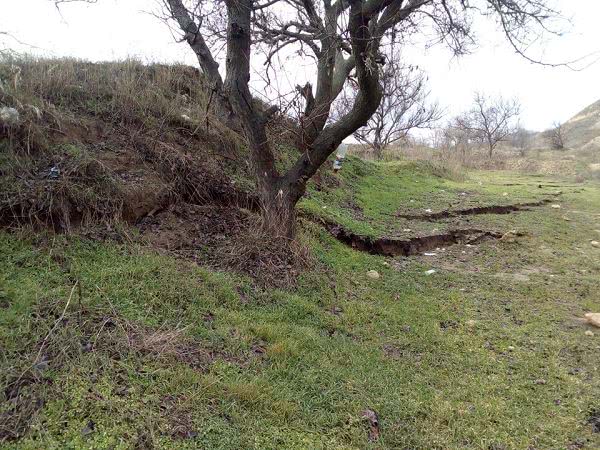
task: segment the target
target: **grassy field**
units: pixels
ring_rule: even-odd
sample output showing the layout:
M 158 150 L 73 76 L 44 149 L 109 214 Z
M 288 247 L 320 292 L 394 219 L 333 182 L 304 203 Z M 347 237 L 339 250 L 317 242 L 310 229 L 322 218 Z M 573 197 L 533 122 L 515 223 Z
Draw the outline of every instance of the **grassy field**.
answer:
M 302 275 L 293 289 L 266 289 L 239 275 L 210 271 L 186 261 L 157 253 L 140 243 L 98 242 L 75 236 L 0 232 L 0 384 L 0 432 L 1 446 L 8 449 L 71 448 L 342 449 L 600 449 L 600 329 L 592 337 L 580 319 L 586 311 L 600 311 L 600 250 L 589 243 L 600 238 L 600 186 L 498 172 L 475 172 L 460 180 L 430 166 L 398 163 L 378 164 L 351 159 L 329 189 L 313 190 L 300 207 L 303 213 L 330 219 L 358 233 L 376 237 L 414 235 L 464 226 L 514 232 L 507 239 L 486 241 L 476 245 L 458 245 L 435 251 L 435 256 L 385 258 L 351 250 L 311 221 L 303 220 L 301 237 L 314 256 L 316 266 Z M 399 219 L 396 214 L 532 201 L 548 198 L 560 208 L 547 205 L 505 215 L 490 214 L 433 221 Z M 362 417 L 367 409 L 378 413 L 377 428 Z M 366 277 L 369 269 L 380 272 L 379 280 Z
M 336 222 L 358 233 L 372 237 L 413 235 L 415 231 L 424 233 L 450 225 L 446 223 L 433 224 L 425 222 L 413 223 L 408 219 L 399 218 L 398 214 L 416 215 L 451 210 L 458 210 L 481 206 L 518 204 L 553 198 L 557 192 L 567 193 L 580 190 L 582 186 L 536 176 L 526 176 L 509 172 L 474 171 L 467 177 L 456 175 L 426 162 L 395 162 L 380 164 L 352 158 L 344 167 L 333 188 L 311 191 L 300 207 L 302 211 Z

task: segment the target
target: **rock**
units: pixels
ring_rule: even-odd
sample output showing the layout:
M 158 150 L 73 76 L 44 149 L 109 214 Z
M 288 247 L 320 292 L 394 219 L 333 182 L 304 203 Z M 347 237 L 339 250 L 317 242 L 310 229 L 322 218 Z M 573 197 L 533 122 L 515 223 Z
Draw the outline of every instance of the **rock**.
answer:
M 18 111 L 14 108 L 10 107 L 0 107 L 0 124 L 7 126 L 12 126 L 18 124 L 20 120 L 20 116 Z
M 42 356 L 42 358 L 33 365 L 33 368 L 40 371 L 44 371 L 48 369 L 49 367 L 49 362 L 46 356 Z
M 586 337 L 587 336 L 593 337 L 595 334 L 590 330 L 586 330 L 585 333 Z
M 517 236 L 518 234 L 514 229 L 503 234 L 500 240 L 511 243 L 516 241 Z
M 471 319 L 466 322 L 466 325 L 470 327 L 475 327 L 477 323 L 475 320 Z
M 186 432 L 186 438 L 190 439 L 194 439 L 198 437 L 198 433 L 195 431 L 194 431 L 191 430 Z
M 378 279 L 380 278 L 380 274 L 377 271 L 373 270 L 369 270 L 367 273 L 367 277 L 371 278 L 372 279 Z
M 557 204 L 553 204 L 552 203 L 551 208 L 556 209 L 561 209 L 561 205 Z
M 93 350 L 93 346 L 92 343 L 88 342 L 84 343 L 83 343 L 81 347 L 82 352 L 87 353 L 87 352 L 91 352 Z
M 586 321 L 590 324 L 596 327 L 600 328 L 600 313 L 586 313 L 584 316 Z
M 330 312 L 335 315 L 338 316 L 343 312 L 343 309 L 337 306 L 333 306 L 329 309 L 329 313 Z
M 600 248 L 600 242 L 596 241 L 591 241 L 591 245 L 596 248 Z

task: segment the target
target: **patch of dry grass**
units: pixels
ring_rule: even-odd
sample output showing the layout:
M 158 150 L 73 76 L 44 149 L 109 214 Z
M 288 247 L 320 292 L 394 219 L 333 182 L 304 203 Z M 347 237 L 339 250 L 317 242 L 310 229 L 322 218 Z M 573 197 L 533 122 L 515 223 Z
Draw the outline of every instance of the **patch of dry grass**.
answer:
M 405 160 L 410 161 L 425 161 L 438 168 L 447 172 L 453 179 L 460 180 L 469 170 L 503 170 L 524 173 L 560 176 L 571 178 L 579 182 L 595 178 L 594 163 L 600 162 L 600 154 L 595 147 L 590 147 L 560 151 L 537 148 L 528 150 L 523 154 L 518 150 L 508 146 L 499 146 L 490 158 L 487 149 L 473 148 L 460 151 L 444 148 L 437 149 L 425 146 L 415 145 L 402 145 L 404 146 L 390 148 L 383 152 L 383 161 Z M 372 154 L 363 147 L 355 146 L 350 153 L 366 159 L 372 159 Z

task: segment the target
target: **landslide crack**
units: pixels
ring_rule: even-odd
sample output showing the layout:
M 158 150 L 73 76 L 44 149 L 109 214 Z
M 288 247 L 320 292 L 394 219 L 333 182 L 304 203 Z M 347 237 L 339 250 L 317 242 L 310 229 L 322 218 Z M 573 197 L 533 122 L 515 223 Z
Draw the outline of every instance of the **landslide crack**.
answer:
M 474 244 L 490 239 L 498 239 L 502 238 L 503 234 L 498 232 L 476 229 L 462 229 L 450 230 L 444 233 L 411 238 L 407 239 L 379 238 L 373 238 L 356 234 L 349 231 L 337 224 L 331 222 L 321 221 L 326 229 L 337 239 L 341 242 L 357 250 L 376 255 L 387 256 L 410 256 L 420 254 L 440 247 L 458 244 Z
M 515 212 L 529 210 L 529 208 L 538 207 L 542 206 L 551 202 L 552 200 L 548 199 L 544 199 L 539 201 L 506 205 L 498 205 L 480 206 L 457 210 L 445 210 L 437 212 L 421 214 L 405 214 L 399 213 L 395 217 L 412 220 L 433 221 L 449 218 L 473 215 L 492 214 L 508 214 Z

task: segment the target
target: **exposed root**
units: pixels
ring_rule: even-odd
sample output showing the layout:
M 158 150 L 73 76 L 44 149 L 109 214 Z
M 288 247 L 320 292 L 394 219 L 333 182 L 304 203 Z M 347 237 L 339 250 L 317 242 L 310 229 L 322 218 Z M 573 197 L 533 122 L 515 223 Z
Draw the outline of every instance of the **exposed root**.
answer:
M 446 210 L 438 212 L 423 214 L 397 214 L 396 217 L 412 220 L 434 221 L 447 218 L 472 215 L 491 214 L 508 214 L 515 212 L 526 210 L 529 208 L 542 206 L 551 202 L 550 198 L 534 202 L 507 205 L 499 205 L 481 206 L 458 210 Z

